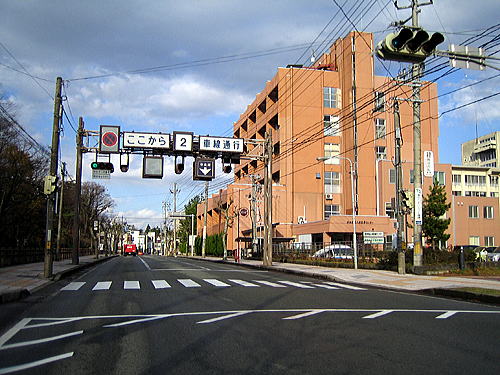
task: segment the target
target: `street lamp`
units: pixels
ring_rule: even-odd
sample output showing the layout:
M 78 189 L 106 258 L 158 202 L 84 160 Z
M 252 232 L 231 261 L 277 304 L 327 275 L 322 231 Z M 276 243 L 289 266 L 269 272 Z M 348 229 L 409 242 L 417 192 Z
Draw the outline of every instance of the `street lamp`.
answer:
M 334 160 L 343 159 L 348 161 L 350 166 L 351 191 L 352 205 L 352 211 L 353 233 L 353 237 L 354 259 L 354 269 L 358 269 L 357 254 L 357 249 L 356 228 L 356 224 L 355 215 L 356 217 L 355 208 L 355 200 L 353 174 L 353 164 L 350 158 L 339 156 L 333 156 L 329 157 L 317 157 L 317 160 L 320 161 Z

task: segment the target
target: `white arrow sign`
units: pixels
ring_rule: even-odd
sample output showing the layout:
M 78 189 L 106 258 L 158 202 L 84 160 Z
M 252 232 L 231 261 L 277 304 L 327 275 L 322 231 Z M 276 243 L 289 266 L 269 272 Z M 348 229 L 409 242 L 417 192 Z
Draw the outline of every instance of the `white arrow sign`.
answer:
M 202 167 L 204 168 L 200 168 L 200 170 L 204 175 L 208 175 L 211 171 L 213 169 L 206 167 Z

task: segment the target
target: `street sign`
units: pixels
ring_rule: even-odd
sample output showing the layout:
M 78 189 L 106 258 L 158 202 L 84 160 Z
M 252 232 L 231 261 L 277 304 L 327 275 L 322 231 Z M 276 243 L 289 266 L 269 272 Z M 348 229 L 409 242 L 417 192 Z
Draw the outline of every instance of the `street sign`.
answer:
M 119 126 L 101 125 L 100 130 L 99 153 L 119 153 L 119 144 L 120 128 Z
M 203 158 L 196 158 L 193 164 L 193 180 L 207 180 L 209 181 L 215 178 L 215 159 Z
M 363 237 L 367 238 L 368 237 L 384 237 L 384 232 L 363 232 Z
M 110 179 L 111 170 L 99 169 L 92 169 L 92 178 L 95 179 Z
M 193 133 L 191 132 L 178 132 L 174 131 L 173 134 L 173 145 L 174 151 L 181 151 L 190 152 L 192 151 L 193 139 Z
M 248 214 L 248 208 L 240 208 L 239 213 L 242 217 L 246 217 Z
M 209 151 L 235 153 L 243 153 L 244 140 L 239 138 L 214 137 L 206 136 L 199 136 L 200 147 L 200 151 Z
M 143 173 L 142 178 L 154 178 L 161 179 L 163 176 L 163 157 L 159 156 L 144 156 L 143 161 Z
M 415 198 L 414 196 L 415 202 L 414 206 L 415 214 L 415 221 L 416 225 L 422 225 L 422 189 L 420 188 L 416 188 L 415 191 Z
M 424 151 L 424 176 L 427 177 L 433 177 L 434 175 L 434 159 L 433 152 L 431 151 Z
M 384 232 L 378 232 L 370 231 L 368 232 L 363 232 L 363 242 L 366 244 L 382 244 L 385 242 L 384 239 Z
M 123 148 L 137 148 L 160 149 L 170 149 L 170 134 L 152 133 L 123 132 Z

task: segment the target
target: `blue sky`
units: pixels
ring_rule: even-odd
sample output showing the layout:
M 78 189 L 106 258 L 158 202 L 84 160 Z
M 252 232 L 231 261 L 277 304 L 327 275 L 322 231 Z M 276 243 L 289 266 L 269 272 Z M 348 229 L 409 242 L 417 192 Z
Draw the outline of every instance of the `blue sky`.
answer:
M 391 31 L 390 22 L 408 18 L 410 11 L 396 11 L 392 0 L 273 0 L 206 0 L 162 1 L 142 0 L 32 1 L 2 0 L 0 18 L 0 95 L 15 104 L 17 120 L 42 144 L 49 145 L 50 138 L 55 80 L 60 75 L 65 81 L 66 109 L 70 114 L 71 124 L 65 121 L 61 145 L 61 159 L 67 163 L 70 174 L 74 177 L 75 128 L 80 115 L 84 118 L 87 129 L 98 130 L 99 124 L 117 124 L 124 130 L 153 132 L 192 131 L 196 134 L 230 136 L 233 123 L 280 66 L 296 63 L 308 64 L 313 48 L 318 56 L 336 39 L 345 36 L 353 27 L 338 10 L 340 5 L 358 30 L 373 32 L 377 42 Z M 178 206 L 182 207 L 195 194 L 203 192 L 203 182 L 192 182 L 189 167 L 181 176 L 173 173 L 173 160 L 165 159 L 166 176 L 161 180 L 142 180 L 141 175 L 141 157 L 135 156 L 128 173 L 115 172 L 111 180 L 103 182 L 116 203 L 114 212 L 139 225 L 145 223 L 158 224 L 162 215 L 162 201 L 172 204 L 171 187 L 175 181 L 180 189 Z M 451 43 L 459 43 L 498 23 L 500 12 L 497 0 L 483 0 L 479 2 L 435 0 L 433 5 L 423 7 L 420 16 L 422 26 L 428 30 L 444 32 L 447 39 L 442 48 Z M 479 136 L 499 130 L 500 96 L 483 101 L 440 117 L 440 162 L 460 164 L 460 144 L 476 136 L 476 120 Z M 489 77 L 485 82 L 440 98 L 439 113 L 497 92 L 499 84 L 498 71 L 488 69 L 484 71 L 460 70 L 438 81 L 439 95 Z M 212 192 L 221 187 L 227 178 L 219 167 Z M 91 180 L 90 166 L 91 156 L 87 155 L 84 162 L 84 180 Z M 499 33 L 497 28 L 472 45 L 487 42 Z M 398 63 L 385 63 L 394 74 L 402 66 Z M 387 75 L 378 61 L 376 73 Z M 29 72 L 35 79 L 17 71 Z M 410 4 L 402 0 L 399 5 Z

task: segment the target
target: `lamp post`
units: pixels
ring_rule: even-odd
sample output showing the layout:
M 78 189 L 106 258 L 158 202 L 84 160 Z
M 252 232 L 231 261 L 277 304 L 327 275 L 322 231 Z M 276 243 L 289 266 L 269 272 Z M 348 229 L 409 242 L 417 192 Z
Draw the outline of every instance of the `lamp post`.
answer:
M 353 237 L 354 259 L 354 269 L 358 269 L 357 254 L 357 242 L 356 235 L 355 204 L 354 184 L 353 177 L 353 164 L 350 158 L 339 156 L 333 156 L 331 157 L 318 157 L 317 160 L 320 161 L 332 160 L 343 159 L 348 161 L 350 166 L 351 191 L 352 205 L 352 211 L 353 233 Z

